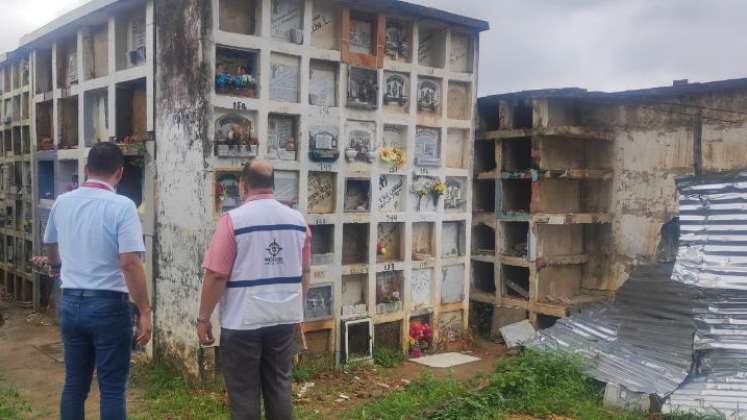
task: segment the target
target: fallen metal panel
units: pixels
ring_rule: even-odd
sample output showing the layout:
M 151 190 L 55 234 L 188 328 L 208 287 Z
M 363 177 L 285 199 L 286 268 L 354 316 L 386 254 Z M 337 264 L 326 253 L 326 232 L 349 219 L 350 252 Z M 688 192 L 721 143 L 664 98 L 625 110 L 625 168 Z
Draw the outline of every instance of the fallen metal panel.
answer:
M 747 419 L 747 372 L 743 371 L 739 372 L 735 371 L 730 373 L 720 373 L 697 377 L 687 381 L 667 400 L 662 408 L 663 413 L 678 413 L 694 412 L 702 414 L 717 416 L 728 420 Z

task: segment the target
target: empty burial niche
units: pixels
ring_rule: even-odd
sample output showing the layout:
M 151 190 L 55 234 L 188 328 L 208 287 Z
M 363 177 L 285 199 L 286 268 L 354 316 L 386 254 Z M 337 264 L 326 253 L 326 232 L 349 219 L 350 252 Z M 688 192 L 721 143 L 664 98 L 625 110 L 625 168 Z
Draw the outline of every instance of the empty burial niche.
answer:
M 532 184 L 531 180 L 516 179 L 512 180 L 505 180 L 501 181 L 501 190 L 502 194 L 500 211 L 506 213 L 526 213 L 530 211 L 532 192 Z
M 12 129 L 13 143 L 13 148 L 14 154 L 19 155 L 23 154 L 22 153 L 22 135 L 20 127 L 16 127 Z
M 341 312 L 342 316 L 347 317 L 366 315 L 368 311 L 368 274 L 342 275 Z
M 473 105 L 471 98 L 472 97 L 471 86 L 469 83 L 449 81 L 448 86 L 448 94 L 447 115 L 449 119 L 462 120 L 468 120 L 471 118 Z
M 60 160 L 58 163 L 58 175 L 55 179 L 56 182 L 55 189 L 56 196 L 68 192 L 70 192 L 78 188 L 79 184 L 79 179 L 78 160 Z
M 58 108 L 60 131 L 59 147 L 63 149 L 78 148 L 78 96 L 73 96 L 73 97 L 62 99 L 58 101 L 59 109 Z
M 309 104 L 318 106 L 337 107 L 338 87 L 338 71 L 339 65 L 334 62 L 318 60 L 311 60 L 310 64 L 309 87 Z
M 140 157 L 125 157 L 124 168 L 124 173 L 122 179 L 117 187 L 117 193 L 131 199 L 135 204 L 139 208 L 143 202 L 144 172 L 144 158 Z
M 326 214 L 335 213 L 336 209 L 336 205 L 337 193 L 336 195 L 337 174 L 330 172 L 315 172 L 311 171 L 308 175 L 308 197 L 307 212 L 314 214 Z
M 539 314 L 537 315 L 536 327 L 541 330 L 544 329 L 549 328 L 555 325 L 555 324 L 560 318 L 554 316 Z
M 216 94 L 254 98 L 258 97 L 259 91 L 259 51 L 247 49 L 230 48 L 221 46 L 216 46 L 215 90 Z
M 37 168 L 37 183 L 39 199 L 50 200 L 54 199 L 54 161 L 39 161 Z
M 496 233 L 494 229 L 484 224 L 479 224 L 472 227 L 472 234 L 471 238 L 472 250 L 472 255 L 477 255 L 494 256 L 496 251 Z
M 491 179 L 486 180 L 474 180 L 473 185 L 474 185 L 473 202 L 473 212 L 480 213 L 490 212 L 491 213 L 495 211 L 496 207 L 496 181 Z
M 267 158 L 273 160 L 277 160 L 296 161 L 298 156 L 299 122 L 298 116 L 282 114 L 269 114 L 268 119 L 268 129 Z
M 402 319 L 401 320 L 378 324 L 374 326 L 374 348 L 384 348 L 396 352 L 401 352 Z
M 5 92 L 9 92 L 13 90 L 11 85 L 12 79 L 12 72 L 9 67 L 6 67 L 3 72 L 3 87 L 4 87 L 3 91 Z
M 77 58 L 77 36 L 72 36 L 57 43 L 57 55 L 56 59 L 57 71 L 57 87 L 65 89 L 70 87 L 70 86 L 78 83 Z
M 83 45 L 83 68 L 84 80 L 89 80 L 99 78 L 107 75 L 109 66 L 108 55 L 108 45 L 109 47 L 108 36 L 109 32 L 107 22 L 99 25 L 89 27 L 84 31 L 82 39 Z
M 538 275 L 537 300 L 542 303 L 557 304 L 563 305 L 572 303 L 575 298 L 582 294 L 582 285 L 584 277 L 584 265 L 553 265 L 542 268 Z
M 143 141 L 146 139 L 147 125 L 147 110 L 146 79 L 139 79 L 135 81 L 117 84 L 116 89 L 116 141 L 126 143 Z
M 20 105 L 21 107 L 20 116 L 22 120 L 27 120 L 29 117 L 29 94 L 24 92 L 21 96 L 21 100 Z
M 529 292 L 530 288 L 529 284 L 530 272 L 528 268 L 524 267 L 511 266 L 507 265 L 501 265 L 501 273 L 502 295 L 505 297 L 529 301 Z
M 388 271 L 376 273 L 376 314 L 382 314 L 399 312 L 402 308 L 402 293 L 404 285 L 404 275 L 402 271 Z
M 492 336 L 492 323 L 495 305 L 476 301 L 470 301 L 469 310 L 469 326 L 471 330 L 481 337 L 488 338 Z
M 35 52 L 36 56 L 35 67 L 36 85 L 36 89 L 35 93 L 40 94 L 53 91 L 52 82 L 52 48 L 38 48 Z
M 534 141 L 534 146 L 542 158 L 539 162 L 541 170 L 563 170 L 567 168 L 590 169 L 606 169 L 611 168 L 613 156 L 612 142 L 569 138 L 559 142 L 549 138 L 537 137 Z
M 434 248 L 435 250 L 435 223 L 429 222 L 415 222 L 412 226 L 412 259 L 415 261 L 427 261 L 432 259 L 435 255 Z
M 447 304 L 460 303 L 464 301 L 465 295 L 465 266 L 461 264 L 457 265 L 446 266 L 442 268 L 441 295 L 441 304 Z
M 446 177 L 446 191 L 444 194 L 444 207 L 447 212 L 462 212 L 466 210 L 467 198 L 467 178 L 459 177 Z
M 531 169 L 532 165 L 531 150 L 532 145 L 530 139 L 511 139 L 502 141 L 502 171 L 522 171 Z
M 85 121 L 84 133 L 86 146 L 91 146 L 96 143 L 108 141 L 110 136 L 108 122 L 108 93 L 105 88 L 100 90 L 92 91 L 88 92 L 84 95 Z
M 502 255 L 524 258 L 528 257 L 529 241 L 529 222 L 501 222 L 503 242 L 501 251 Z
M 312 245 L 311 249 L 312 253 L 312 265 L 318 266 L 332 264 L 334 261 L 334 225 L 316 225 L 311 226 L 312 238 Z
M 340 50 L 340 9 L 324 0 L 314 0 L 312 10 L 312 20 L 311 45 L 317 48 L 323 49 L 336 50 Z
M 452 221 L 448 222 L 444 222 L 442 226 L 441 239 L 441 257 L 457 257 L 465 255 L 465 223 L 462 221 Z
M 12 112 L 14 122 L 18 122 L 21 118 L 22 114 L 22 109 L 21 96 L 17 95 L 13 97 L 13 114 Z
M 474 60 L 474 51 L 473 38 L 470 34 L 463 32 L 451 31 L 451 44 L 449 62 L 449 69 L 454 72 L 469 73 L 473 72 Z
M 343 225 L 342 265 L 364 264 L 368 264 L 369 260 L 369 224 L 365 223 L 349 223 Z
M 214 192 L 216 211 L 217 214 L 221 214 L 237 208 L 242 204 L 242 200 L 240 196 L 240 173 L 237 171 L 218 171 L 216 174 L 216 180 L 214 188 Z
M 299 200 L 299 171 L 294 171 L 274 170 L 274 195 L 276 199 L 283 204 L 294 209 L 298 208 Z
M 537 184 L 537 191 L 542 200 L 535 200 L 533 211 L 545 213 L 588 213 L 607 212 L 609 208 L 611 199 L 611 183 L 600 180 L 590 180 L 542 179 Z
M 497 167 L 495 151 L 495 142 L 491 141 L 477 141 L 474 145 L 475 151 L 474 172 L 477 174 L 493 172 Z
M 295 103 L 299 102 L 300 94 L 300 57 L 276 53 L 272 53 L 270 57 L 271 66 L 270 77 L 270 99 L 275 101 Z
M 379 263 L 404 260 L 403 249 L 404 251 L 404 223 L 399 223 L 390 222 L 386 223 L 379 223 L 377 230 L 377 262 Z
M 332 318 L 334 305 L 333 304 L 333 286 L 330 284 L 326 284 L 322 285 L 314 285 L 309 288 L 304 307 L 304 321 L 314 321 Z
M 372 321 L 369 319 L 360 319 L 362 320 L 342 321 L 343 329 L 342 327 L 344 350 L 344 362 L 369 359 L 372 357 L 372 348 L 373 344 L 372 335 Z
M 146 60 L 146 22 L 145 9 L 141 7 L 116 17 L 115 25 L 116 29 L 116 67 L 117 71 L 139 66 L 144 64 Z
M 219 29 L 222 31 L 242 34 L 247 35 L 253 35 L 257 33 L 258 13 L 257 1 L 253 0 L 219 0 Z
M 498 107 L 498 118 L 499 126 L 490 129 L 525 129 L 532 128 L 533 124 L 533 99 L 528 97 L 505 101 L 500 101 Z M 491 113 L 494 117 L 495 112 Z
M 308 348 L 308 352 L 315 355 L 328 355 L 331 351 L 330 343 L 332 335 L 332 331 L 329 329 L 324 329 L 324 330 L 305 332 L 306 342 Z
M 443 68 L 445 63 L 446 31 L 441 25 L 421 23 L 419 29 L 418 61 L 420 65 L 438 68 Z
M 452 312 L 439 313 L 438 324 L 439 337 L 443 340 L 450 342 L 456 341 L 461 338 L 464 332 L 463 317 L 463 311 L 454 311 Z
M 369 179 L 349 178 L 346 179 L 344 205 L 344 211 L 347 213 L 366 213 L 370 211 L 371 191 L 371 183 Z
M 469 159 L 469 130 L 463 129 L 454 129 L 450 128 L 447 132 L 446 153 L 446 164 L 448 168 L 465 169 L 468 167 Z
M 23 126 L 22 125 L 21 130 L 23 145 L 23 149 L 22 147 L 23 154 L 27 154 L 31 153 L 31 137 L 30 130 L 29 126 Z
M 481 292 L 492 294 L 494 295 L 496 291 L 494 269 L 494 264 L 480 261 L 472 261 L 472 287 Z
M 297 44 L 303 44 L 303 24 L 304 4 L 304 0 L 273 0 L 271 7 L 271 35 L 273 38 Z

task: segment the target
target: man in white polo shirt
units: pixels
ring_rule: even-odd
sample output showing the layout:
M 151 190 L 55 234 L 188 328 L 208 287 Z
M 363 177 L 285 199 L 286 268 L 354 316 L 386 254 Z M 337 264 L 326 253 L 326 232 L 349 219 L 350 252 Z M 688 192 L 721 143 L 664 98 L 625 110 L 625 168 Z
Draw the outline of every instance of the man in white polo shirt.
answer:
M 64 346 L 66 377 L 61 400 L 61 419 L 66 420 L 84 420 L 84 405 L 90 389 L 94 368 L 96 368 L 100 394 L 100 418 L 110 420 L 126 420 L 126 392 L 132 344 L 130 295 L 140 311 L 140 336 L 135 339 L 139 345 L 145 345 L 150 340 L 151 316 L 143 264 L 139 258 L 144 249 L 142 229 L 135 205 L 129 198 L 116 194 L 114 189 L 122 178 L 124 158 L 119 147 L 111 143 L 98 143 L 90 150 L 86 168 L 87 181 L 79 188 L 58 197 L 50 214 L 44 239 L 48 259 L 54 275 L 61 269 L 62 299 L 60 310 L 60 325 Z

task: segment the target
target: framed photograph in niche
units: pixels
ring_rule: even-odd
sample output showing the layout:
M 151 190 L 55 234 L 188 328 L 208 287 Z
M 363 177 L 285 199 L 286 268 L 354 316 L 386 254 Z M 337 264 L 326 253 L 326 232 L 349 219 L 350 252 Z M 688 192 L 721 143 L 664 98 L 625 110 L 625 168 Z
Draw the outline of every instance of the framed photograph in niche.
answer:
M 323 285 L 313 285 L 309 288 L 304 307 L 304 321 L 313 321 L 332 318 L 333 314 L 333 284 L 325 284 Z
M 446 211 L 457 212 L 462 212 L 466 210 L 466 189 L 467 179 L 462 177 L 446 177 L 446 191 L 444 195 L 444 206 Z
M 350 16 L 349 50 L 351 53 L 371 55 L 375 55 L 376 41 L 377 19 L 376 15 L 363 13 L 355 11 L 351 11 Z
M 411 23 L 387 17 L 386 21 L 385 38 L 385 53 L 388 58 L 396 61 L 409 62 L 411 55 L 412 29 Z
M 441 133 L 441 129 L 426 127 L 416 127 L 415 150 L 415 165 L 423 167 L 437 167 L 441 165 L 440 153 Z
M 376 123 L 367 121 L 352 121 L 346 121 L 346 130 L 347 142 L 345 150 L 345 157 L 348 162 L 358 162 L 371 163 L 375 162 L 377 158 L 376 131 Z
M 337 174 L 330 172 L 308 172 L 308 194 L 307 213 L 316 214 L 327 214 L 334 213 L 336 209 L 336 186 Z
M 432 78 L 420 77 L 418 80 L 418 85 L 417 92 L 418 96 L 417 101 L 417 107 L 419 112 L 426 112 L 439 114 L 441 109 L 441 80 Z
M 271 35 L 273 38 L 299 44 L 303 44 L 303 24 L 304 4 L 304 0 L 270 0 L 271 12 Z
M 383 104 L 387 108 L 403 112 L 407 112 L 409 108 L 410 78 L 406 73 L 400 73 L 396 72 L 384 71 L 384 83 Z
M 309 156 L 311 161 L 318 162 L 333 162 L 337 160 L 339 156 L 338 141 L 338 128 L 330 126 L 319 126 L 310 128 L 309 133 Z
M 457 32 L 455 31 L 451 33 L 451 49 L 449 61 L 449 70 L 456 72 L 469 73 L 473 72 L 474 54 L 474 48 L 472 40 L 473 39 L 472 35 L 462 32 Z
M 297 209 L 299 201 L 299 173 L 296 171 L 274 170 L 274 193 L 276 200 L 292 208 Z
M 271 53 L 270 84 L 270 99 L 275 101 L 296 103 L 299 102 L 300 86 L 300 61 L 299 57 L 275 53 Z
M 395 213 L 404 211 L 404 196 L 406 177 L 401 175 L 380 175 L 379 180 L 379 194 L 377 204 L 379 211 L 385 213 Z
M 215 123 L 215 153 L 217 157 L 238 158 L 252 158 L 257 156 L 258 150 L 258 141 L 255 130 L 256 124 L 256 113 L 247 114 L 239 113 L 228 113 L 218 118 Z
M 354 67 L 350 66 L 348 70 L 348 80 L 347 107 L 372 110 L 378 109 L 378 71 Z
M 310 67 L 309 104 L 318 106 L 337 107 L 337 84 L 338 65 L 332 62 L 317 60 L 311 60 Z
M 450 81 L 448 85 L 448 94 L 447 115 L 449 119 L 464 120 L 470 120 L 472 112 L 471 88 L 469 83 L 466 83 Z
M 216 94 L 246 97 L 253 98 L 257 98 L 259 93 L 258 82 L 259 58 L 259 52 L 255 50 L 232 48 L 217 46 L 216 51 L 215 88 Z
M 219 215 L 241 206 L 242 202 L 240 191 L 240 170 L 234 171 L 217 171 L 214 192 L 216 203 L 216 210 Z
M 282 160 L 293 161 L 297 160 L 298 139 L 298 117 L 284 114 L 269 114 L 268 119 L 267 159 L 272 160 Z
M 317 48 L 333 50 L 339 50 L 340 26 L 340 13 L 339 8 L 334 5 L 330 4 L 325 0 L 313 0 L 312 17 L 311 45 Z

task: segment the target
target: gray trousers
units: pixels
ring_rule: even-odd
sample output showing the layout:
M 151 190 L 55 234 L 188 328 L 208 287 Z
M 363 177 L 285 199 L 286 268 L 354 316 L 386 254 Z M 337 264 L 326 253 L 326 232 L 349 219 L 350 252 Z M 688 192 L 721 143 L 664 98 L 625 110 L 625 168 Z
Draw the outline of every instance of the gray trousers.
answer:
M 228 394 L 232 420 L 257 420 L 261 419 L 260 408 L 260 395 L 263 396 L 266 420 L 290 420 L 292 416 L 291 388 L 292 384 L 292 359 L 293 343 L 296 335 L 297 325 L 291 324 L 246 331 L 228 330 L 221 330 L 220 360 Z

